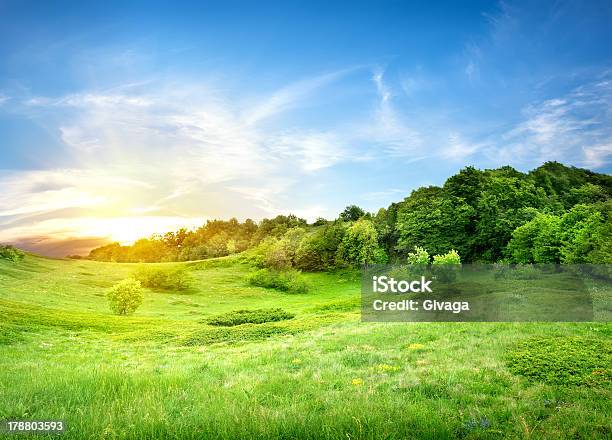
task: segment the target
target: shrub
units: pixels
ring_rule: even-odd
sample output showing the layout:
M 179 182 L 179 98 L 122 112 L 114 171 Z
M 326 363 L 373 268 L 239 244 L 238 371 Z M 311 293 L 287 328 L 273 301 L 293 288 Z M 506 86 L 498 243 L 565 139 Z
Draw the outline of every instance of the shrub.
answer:
M 374 264 L 382 264 L 387 262 L 387 256 L 384 250 L 379 246 L 378 241 L 377 232 L 373 224 L 370 220 L 362 219 L 357 221 L 347 228 L 341 244 L 338 249 L 339 256 L 345 261 L 354 266 Z
M 411 265 L 428 265 L 430 262 L 430 256 L 428 252 L 424 248 L 417 246 L 414 247 L 414 252 L 409 253 L 407 256 L 407 263 Z
M 181 343 L 186 346 L 204 345 L 220 343 L 235 343 L 247 341 L 260 341 L 271 337 L 284 335 L 296 334 L 304 330 L 301 326 L 282 326 L 278 324 L 264 323 L 257 325 L 251 324 L 247 324 L 239 326 L 221 327 L 213 328 L 208 327 L 196 332 L 189 333 L 182 339 Z
M 185 268 L 179 267 L 169 268 L 140 266 L 134 273 L 134 278 L 139 281 L 143 287 L 154 288 L 166 290 L 185 290 L 189 288 L 192 282 L 192 278 Z
M 271 251 L 275 244 L 277 239 L 273 237 L 267 237 L 260 242 L 254 247 L 249 250 L 245 253 L 244 258 L 246 262 L 258 267 L 262 268 L 266 266 L 266 257 Z
M 24 252 L 18 249 L 11 245 L 0 245 L 0 259 L 8 260 L 14 262 L 22 261 L 25 255 Z
M 107 296 L 111 310 L 118 315 L 125 315 L 132 314 L 141 304 L 143 300 L 143 292 L 140 282 L 132 278 L 127 278 L 114 285 L 108 293 Z
M 267 322 L 274 322 L 284 320 L 292 319 L 295 315 L 279 308 L 272 308 L 270 309 L 238 310 L 223 314 L 218 315 L 208 318 L 205 322 L 211 325 L 218 326 L 234 326 L 248 323 L 259 324 Z
M 296 252 L 294 265 L 298 269 L 309 271 L 321 271 L 343 266 L 342 259 L 337 257 L 337 252 L 345 233 L 346 227 L 341 221 L 327 224 L 320 228 L 313 233 L 305 236 L 300 242 Z
M 321 243 L 317 234 L 305 237 L 300 243 L 296 253 L 296 266 L 297 268 L 309 271 L 320 271 L 325 270 L 326 266 L 323 258 L 324 256 L 321 251 Z
M 433 260 L 433 265 L 457 265 L 461 264 L 461 260 L 459 255 L 456 250 L 452 249 L 452 250 L 442 255 L 434 255 Z
M 295 270 L 281 271 L 266 269 L 261 269 L 249 275 L 248 280 L 249 284 L 255 286 L 275 289 L 290 293 L 307 293 L 308 289 L 308 285 L 302 278 L 300 272 Z
M 434 255 L 433 260 L 433 264 L 432 271 L 439 280 L 447 282 L 456 281 L 457 271 L 460 271 L 460 265 L 461 261 L 458 252 L 453 249 L 452 250 L 442 255 Z
M 291 268 L 295 263 L 296 253 L 301 240 L 304 237 L 305 231 L 302 227 L 294 227 L 286 231 L 281 238 L 278 239 L 270 246 L 265 255 L 265 265 L 270 268 L 280 270 Z
M 248 252 L 247 259 L 256 266 L 261 267 L 267 267 L 278 271 L 282 270 L 289 269 L 295 265 L 297 250 L 305 234 L 304 228 L 298 227 L 287 229 L 281 237 L 268 237 L 263 240 L 254 248 Z
M 272 245 L 268 249 L 264 257 L 264 265 L 277 270 L 281 270 L 290 268 L 292 264 L 292 256 L 286 239 L 282 238 L 280 239 L 275 239 Z

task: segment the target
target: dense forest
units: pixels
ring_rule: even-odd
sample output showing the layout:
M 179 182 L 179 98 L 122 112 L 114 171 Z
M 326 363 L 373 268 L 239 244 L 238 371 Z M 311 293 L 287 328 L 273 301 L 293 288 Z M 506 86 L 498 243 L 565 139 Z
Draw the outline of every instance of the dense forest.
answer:
M 612 176 L 550 162 L 528 173 L 522 173 L 509 166 L 488 170 L 467 167 L 448 179 L 441 187 L 433 186 L 418 188 L 403 200 L 371 214 L 354 205 L 349 206 L 334 220 L 319 219 L 312 224 L 293 215 L 282 215 L 256 223 L 249 219 L 242 223 L 235 219 L 210 221 L 196 230 L 181 230 L 138 240 L 131 247 L 114 243 L 92 250 L 87 258 L 102 261 L 135 262 L 184 261 L 224 256 L 242 252 L 262 265 L 279 269 L 288 268 L 316 271 L 370 263 L 420 261 L 435 258 L 466 262 L 549 263 L 612 263 Z

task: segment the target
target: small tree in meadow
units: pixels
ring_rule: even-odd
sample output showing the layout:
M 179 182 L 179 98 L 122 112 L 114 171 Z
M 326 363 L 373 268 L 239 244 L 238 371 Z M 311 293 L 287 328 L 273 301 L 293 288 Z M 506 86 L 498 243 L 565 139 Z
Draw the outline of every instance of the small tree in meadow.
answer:
M 114 285 L 108 293 L 107 296 L 111 310 L 116 314 L 121 315 L 126 315 L 131 314 L 142 304 L 144 296 L 140 281 L 138 281 L 132 278 L 127 278 Z

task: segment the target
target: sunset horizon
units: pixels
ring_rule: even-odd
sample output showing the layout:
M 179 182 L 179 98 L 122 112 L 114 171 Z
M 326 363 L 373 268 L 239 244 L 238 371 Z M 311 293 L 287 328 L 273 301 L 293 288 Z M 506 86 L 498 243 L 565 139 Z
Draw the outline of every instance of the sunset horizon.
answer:
M 291 211 L 284 212 L 280 211 L 273 215 L 257 218 L 229 216 L 225 218 L 171 217 L 143 216 L 96 218 L 88 218 L 85 226 L 79 227 L 78 222 L 72 229 L 66 228 L 65 232 L 59 232 L 52 235 L 35 234 L 25 235 L 16 239 L 6 236 L 5 240 L 0 234 L 0 241 L 14 245 L 24 250 L 45 256 L 57 258 L 63 258 L 69 256 L 87 256 L 91 250 L 113 243 L 117 243 L 123 246 L 133 245 L 137 240 L 160 237 L 167 233 L 173 233 L 182 229 L 189 231 L 194 231 L 201 227 L 205 226 L 208 221 L 219 220 L 226 221 L 235 218 L 240 222 L 247 220 L 259 222 L 265 218 L 273 218 L 277 215 L 296 215 Z M 340 213 L 340 209 L 337 213 L 324 217 L 314 212 L 303 219 L 311 223 L 319 219 L 334 220 Z M 405 194 L 397 194 L 396 200 L 391 200 L 389 204 L 400 202 L 409 196 L 409 192 Z M 380 208 L 387 209 L 387 205 L 377 207 L 370 212 L 374 215 Z M 354 205 L 349 199 L 342 207 Z M 434 183 L 439 186 L 444 182 Z M 463 168 L 471 167 L 470 164 Z M 534 170 L 524 170 L 528 172 Z

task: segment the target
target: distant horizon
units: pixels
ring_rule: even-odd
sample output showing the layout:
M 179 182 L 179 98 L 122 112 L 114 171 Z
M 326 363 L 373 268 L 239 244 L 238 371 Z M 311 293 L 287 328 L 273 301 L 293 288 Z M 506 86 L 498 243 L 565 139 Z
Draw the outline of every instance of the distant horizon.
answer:
M 176 231 L 182 228 L 189 230 L 194 230 L 206 224 L 207 221 L 236 219 L 241 222 L 250 219 L 258 223 L 267 217 L 256 218 L 231 216 L 222 218 L 195 219 L 197 218 L 186 219 L 186 223 L 173 228 L 163 229 L 140 235 L 130 240 L 119 240 L 108 237 L 93 236 L 89 237 L 64 237 L 42 236 L 25 237 L 13 241 L 7 240 L 5 244 L 10 244 L 29 252 L 52 258 L 62 258 L 73 255 L 86 256 L 92 249 L 112 243 L 118 243 L 123 246 L 133 245 L 137 240 Z M 367 211 L 373 214 L 381 208 L 388 208 L 389 204 L 400 202 L 418 188 L 415 188 L 408 193 L 386 205 Z M 338 218 L 339 210 L 332 219 L 317 215 L 304 220 L 312 223 L 319 218 L 324 218 L 328 221 L 332 221 Z M 516 170 L 525 174 L 542 166 L 551 161 L 547 161 L 530 170 Z M 276 215 L 296 215 L 291 212 L 281 212 Z M 441 182 L 432 186 L 441 186 L 450 175 Z M 354 204 L 347 200 L 343 208 Z M 463 169 L 474 165 L 465 165 Z
M 524 172 L 550 160 L 607 174 L 612 172 L 612 3 L 603 1 L 539 4 L 517 1 L 424 4 L 388 1 L 367 3 L 286 2 L 184 2 L 180 8 L 160 2 L 72 3 L 67 14 L 65 5 L 11 1 L 0 4 L 0 131 L 3 135 L 0 159 L 0 240 L 54 253 L 78 253 L 95 243 L 110 241 L 129 242 L 152 233 L 194 226 L 213 218 L 263 219 L 289 212 L 307 219 L 334 216 L 350 203 L 370 211 L 389 204 L 421 186 L 438 185 L 469 163 L 481 169 L 510 165 Z

